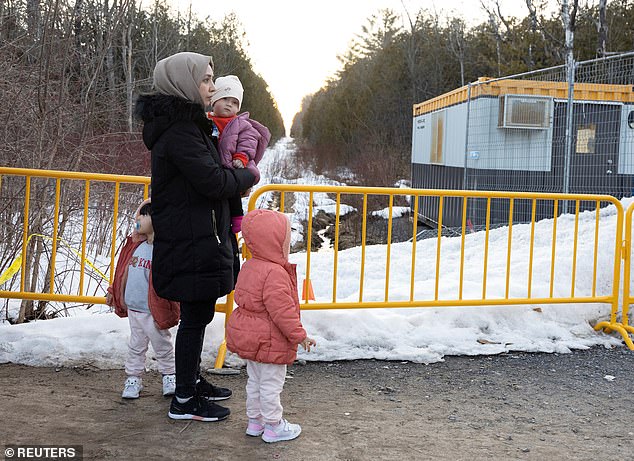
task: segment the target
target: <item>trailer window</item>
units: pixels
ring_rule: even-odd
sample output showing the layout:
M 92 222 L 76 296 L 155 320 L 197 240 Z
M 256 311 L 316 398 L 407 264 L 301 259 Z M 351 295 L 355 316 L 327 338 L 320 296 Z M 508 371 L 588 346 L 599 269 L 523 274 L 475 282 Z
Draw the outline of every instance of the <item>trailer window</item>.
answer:
M 634 129 L 634 111 L 630 111 L 628 115 L 628 125 L 630 129 Z

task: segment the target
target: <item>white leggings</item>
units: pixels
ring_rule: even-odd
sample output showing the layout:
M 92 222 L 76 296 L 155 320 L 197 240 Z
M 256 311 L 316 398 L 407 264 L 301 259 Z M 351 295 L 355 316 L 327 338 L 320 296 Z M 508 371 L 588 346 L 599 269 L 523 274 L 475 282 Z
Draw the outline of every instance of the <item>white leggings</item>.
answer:
M 263 363 L 246 360 L 246 366 L 248 377 L 246 388 L 247 395 L 246 406 L 247 417 L 254 419 L 263 419 L 264 423 L 274 424 L 278 422 L 282 419 L 283 411 L 280 398 L 283 388 L 286 376 L 287 366 L 283 365 Z
M 125 363 L 125 371 L 128 376 L 140 376 L 145 371 L 146 355 L 148 348 L 148 343 L 151 343 L 156 356 L 159 371 L 163 374 L 175 374 L 174 351 L 170 329 L 161 330 L 157 327 L 151 314 L 128 310 L 128 315 L 130 327 L 130 335 L 127 359 Z

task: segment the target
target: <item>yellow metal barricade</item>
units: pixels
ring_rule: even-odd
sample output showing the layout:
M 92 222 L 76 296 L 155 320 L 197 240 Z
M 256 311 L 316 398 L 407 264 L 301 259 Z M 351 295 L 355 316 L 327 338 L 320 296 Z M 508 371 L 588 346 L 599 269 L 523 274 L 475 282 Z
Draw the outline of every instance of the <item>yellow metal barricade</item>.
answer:
M 289 194 L 305 194 L 308 198 L 305 206 L 306 248 L 312 249 L 315 194 L 327 194 L 333 200 L 334 238 L 332 265 L 326 273 L 318 274 L 321 286 L 328 283 L 327 296 L 321 291 L 311 302 L 313 269 L 310 264 L 314 251 L 306 251 L 302 295 L 302 309 L 412 308 L 423 307 L 524 305 L 599 303 L 611 305 L 610 320 L 596 324 L 595 329 L 619 332 L 630 349 L 634 346 L 629 336 L 634 330 L 628 323 L 629 306 L 632 301 L 629 288 L 633 205 L 628 208 L 626 219 L 620 200 L 604 195 L 445 190 L 336 186 L 287 185 L 265 185 L 253 193 L 249 202 L 249 211 L 268 195 L 276 194 L 275 207 L 285 211 Z M 85 272 L 87 267 L 112 282 L 118 231 L 117 226 L 122 186 L 135 188 L 139 200 L 148 197 L 150 178 L 146 177 L 7 168 L 0 168 L 0 183 L 8 176 L 25 178 L 22 195 L 11 196 L 11 201 L 23 200 L 21 230 L 21 248 L 12 264 L 5 263 L 0 278 L 0 297 L 8 298 L 87 303 L 105 303 L 105 296 L 94 296 L 86 293 Z M 436 215 L 433 257 L 429 265 L 434 274 L 422 295 L 417 276 L 418 219 L 411 220 L 410 259 L 406 267 L 392 267 L 392 234 L 395 201 L 412 198 L 413 216 L 419 216 L 421 200 L 433 200 Z M 70 292 L 65 284 L 55 285 L 55 261 L 60 247 L 72 246 L 58 236 L 61 191 L 66 183 L 81 184 L 83 216 L 81 238 L 72 249 L 78 260 L 79 285 L 76 291 Z M 109 265 L 99 270 L 87 257 L 88 214 L 92 188 L 97 183 L 111 184 L 112 230 L 109 245 Z M 357 266 L 359 277 L 354 298 L 340 296 L 338 285 L 341 268 L 350 269 L 340 255 L 342 197 L 357 196 L 361 218 Z M 380 282 L 367 285 L 365 275 L 368 267 L 376 271 L 375 250 L 369 255 L 367 238 L 369 201 L 382 197 L 387 201 L 387 233 L 384 249 L 385 270 Z M 474 199 L 486 205 L 484 223 L 480 230 L 483 248 L 478 270 L 482 271 L 479 296 L 465 295 L 465 285 L 472 268 L 464 264 L 473 242 L 468 236 L 471 223 L 466 212 Z M 30 238 L 45 238 L 51 243 L 49 288 L 44 292 L 31 292 L 25 284 L 26 253 Z M 501 202 L 508 217 L 502 228 L 508 241 L 506 249 L 504 287 L 492 287 L 487 278 L 491 266 L 490 255 L 493 210 L 500 208 Z M 594 210 L 594 229 L 592 242 L 584 235 L 584 243 L 591 248 L 592 273 L 591 287 L 583 297 L 576 291 L 577 281 L 580 212 Z M 520 222 L 530 227 L 527 267 L 522 282 L 523 294 L 518 295 L 511 282 L 515 281 L 512 243 L 514 226 L 520 225 L 513 217 L 521 206 L 528 210 L 528 219 Z M 555 266 L 561 251 L 557 238 L 560 203 L 565 200 L 573 204 L 574 213 L 565 217 L 574 220 L 573 248 L 565 255 L 571 267 L 569 281 L 555 280 Z M 40 198 L 53 214 L 50 235 L 32 235 L 29 221 L 33 182 L 41 180 L 54 181 L 54 192 Z M 449 208 L 459 220 L 451 245 L 459 245 L 459 260 L 451 262 L 453 281 L 457 278 L 455 293 L 447 295 L 442 284 L 448 280 L 441 277 L 441 265 L 445 263 L 442 248 L 448 242 L 444 237 Z M 535 267 L 534 247 L 539 204 L 548 204 L 552 229 L 549 265 Z M 600 251 L 610 253 L 614 263 L 609 288 L 597 287 L 597 270 Z M 601 211 L 606 205 L 613 205 L 616 224 L 611 235 L 599 235 Z M 393 288 L 392 280 L 395 270 L 406 271 L 409 284 L 406 291 Z M 549 274 L 549 286 L 540 292 L 533 285 L 533 275 L 536 270 Z M 215 310 L 225 313 L 225 323 L 233 310 L 234 302 L 232 293 Z M 214 367 L 222 367 L 226 352 L 226 344 L 223 340 Z M 6 289 L 6 283 L 19 273 L 19 289 Z M 622 312 L 619 300 L 621 286 L 621 260 L 624 264 Z M 243 248 L 243 255 L 248 256 L 248 249 Z M 461 210 L 455 214 L 456 203 Z
M 136 185 L 139 189 L 139 201 L 148 197 L 150 181 L 149 177 L 100 174 L 47 170 L 37 170 L 0 167 L 0 177 L 24 177 L 24 188 L 22 222 L 22 245 L 17 259 L 20 263 L 20 284 L 18 290 L 10 290 L 0 289 L 0 297 L 7 298 L 86 303 L 105 303 L 105 296 L 90 296 L 85 291 L 85 267 L 95 267 L 87 258 L 87 236 L 91 190 L 96 183 L 112 185 L 112 229 L 110 245 L 110 265 L 104 272 L 108 273 L 108 282 L 112 283 L 117 244 L 117 225 L 119 213 L 120 191 L 122 185 Z M 60 244 L 65 242 L 57 236 L 60 217 L 60 199 L 62 192 L 62 184 L 67 185 L 71 184 L 75 185 L 83 183 L 83 217 L 81 239 L 71 251 L 77 254 L 79 261 L 79 285 L 76 293 L 55 292 L 56 261 Z M 43 237 L 53 242 L 50 257 L 50 280 L 48 292 L 30 292 L 25 285 L 27 244 L 32 237 Z M 52 207 L 53 211 L 52 220 L 53 224 L 50 237 L 30 233 L 30 217 L 33 183 L 37 180 L 55 180 L 54 195 L 44 194 L 44 200 L 50 200 L 44 207 Z M 0 278 L 6 281 L 7 276 L 0 274 Z M 18 196 L 13 200 L 20 200 Z
M 22 245 L 13 261 L 0 274 L 0 297 L 5 298 L 95 304 L 106 304 L 105 292 L 100 296 L 88 294 L 85 279 L 87 266 L 108 284 L 112 283 L 119 230 L 117 226 L 120 207 L 120 194 L 122 186 L 131 186 L 138 203 L 149 196 L 150 177 L 102 174 L 47 170 L 38 170 L 0 167 L 0 187 L 7 177 L 24 178 L 23 195 L 10 198 L 14 200 L 23 200 L 22 219 Z M 87 256 L 87 241 L 91 192 L 97 184 L 106 184 L 111 186 L 109 191 L 112 220 L 111 240 L 109 244 L 109 265 L 101 271 Z M 83 184 L 81 241 L 72 245 L 58 235 L 58 224 L 60 220 L 60 200 L 64 186 L 71 187 L 70 183 L 74 186 Z M 49 266 L 50 278 L 48 291 L 30 291 L 25 283 L 28 244 L 35 237 L 51 242 L 50 261 Z M 54 194 L 43 194 L 43 207 L 52 209 L 52 221 L 51 236 L 30 232 L 30 220 L 33 183 L 36 181 L 54 181 Z M 56 261 L 60 247 L 63 246 L 78 258 L 79 281 L 77 291 L 73 292 L 63 292 L 69 288 L 66 284 L 56 285 Z M 233 295 L 229 294 L 225 303 L 216 305 L 216 311 L 225 313 L 227 320 L 233 308 Z M 216 366 L 222 366 L 226 351 L 226 345 L 224 340 L 218 352 Z M 20 281 L 18 289 L 5 289 L 7 284 L 19 271 Z
M 620 271 L 624 214 L 622 205 L 615 197 L 605 195 L 538 193 L 487 191 L 436 190 L 315 185 L 273 184 L 256 189 L 249 200 L 250 211 L 267 195 L 276 194 L 280 210 L 285 210 L 286 194 L 308 194 L 306 227 L 306 248 L 312 248 L 312 230 L 314 193 L 329 194 L 336 204 L 332 273 L 332 281 L 327 291 L 329 296 L 310 303 L 307 295 L 302 296 L 302 310 L 329 309 L 390 308 L 469 306 L 568 304 L 595 303 L 609 304 L 611 308 L 610 329 L 620 332 L 628 347 L 634 350 L 634 345 L 626 332 L 627 328 L 616 324 L 619 308 Z M 433 197 L 437 202 L 437 221 L 435 267 L 435 279 L 428 297 L 415 296 L 418 219 L 412 219 L 410 279 L 408 299 L 393 300 L 394 294 L 390 289 L 391 232 L 394 198 L 398 196 L 414 197 L 413 214 L 418 216 L 420 198 Z M 339 261 L 340 211 L 342 195 L 356 195 L 361 197 L 361 239 L 358 299 L 338 299 L 337 292 Z M 388 196 L 388 204 L 385 276 L 382 300 L 366 300 L 364 294 L 366 257 L 367 207 L 370 196 Z M 463 294 L 466 270 L 465 264 L 466 236 L 468 231 L 467 204 L 472 198 L 486 202 L 486 223 L 484 227 L 484 251 L 482 262 L 481 296 L 466 298 Z M 460 239 L 460 260 L 456 262 L 455 274 L 458 278 L 458 292 L 452 297 L 440 296 L 440 269 L 442 258 L 443 220 L 444 204 L 450 199 L 462 201 L 462 221 L 458 235 Z M 487 280 L 488 251 L 491 230 L 490 223 L 492 201 L 502 199 L 508 203 L 508 221 L 505 226 L 508 237 L 505 284 L 502 297 L 491 295 Z M 525 296 L 512 295 L 510 288 L 513 226 L 519 224 L 514 222 L 514 205 L 520 201 L 530 203 L 530 221 L 523 223 L 530 226 L 530 233 L 528 269 L 525 281 Z M 562 291 L 555 279 L 555 266 L 557 251 L 557 222 L 561 217 L 558 212 L 560 203 L 565 200 L 574 204 L 574 243 L 570 256 L 572 266 L 569 289 L 565 295 L 557 295 L 554 291 Z M 578 233 L 581 204 L 592 204 L 595 214 L 593 252 L 592 256 L 593 274 L 590 294 L 583 296 L 576 293 L 577 251 L 580 237 Z M 601 206 L 614 205 L 616 213 L 616 227 L 613 235 L 602 235 L 601 242 L 610 242 L 609 247 L 614 261 L 611 287 L 608 293 L 599 293 L 597 286 L 597 267 L 599 256 L 599 224 Z M 549 202 L 552 209 L 552 243 L 549 267 L 534 268 L 534 251 L 537 202 Z M 535 270 L 550 272 L 550 284 L 547 295 L 534 296 L 533 274 Z M 311 284 L 311 251 L 306 251 L 304 288 Z M 604 321 L 596 326 L 597 331 L 604 327 Z
M 634 334 L 634 327 L 629 324 L 629 308 L 633 301 L 630 288 L 631 280 L 631 266 L 632 244 L 632 221 L 634 210 L 634 203 L 629 205 L 625 215 L 625 234 L 622 246 L 623 272 L 623 296 L 621 316 L 620 317 L 620 323 L 617 314 L 613 309 L 610 321 L 602 322 L 598 323 L 594 328 L 598 330 L 602 329 L 606 332 L 616 331 L 620 333 L 629 348 L 634 351 L 634 344 L 628 334 Z

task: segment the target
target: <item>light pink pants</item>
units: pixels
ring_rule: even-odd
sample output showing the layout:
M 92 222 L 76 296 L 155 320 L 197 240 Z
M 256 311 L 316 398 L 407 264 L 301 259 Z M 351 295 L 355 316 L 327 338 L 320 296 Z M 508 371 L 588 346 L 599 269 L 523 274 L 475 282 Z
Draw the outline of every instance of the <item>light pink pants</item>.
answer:
M 161 330 L 157 327 L 151 314 L 128 310 L 128 314 L 130 329 L 130 337 L 128 346 L 128 355 L 125 365 L 125 371 L 128 376 L 141 376 L 145 369 L 146 355 L 148 348 L 148 343 L 152 343 L 151 344 L 156 356 L 158 368 L 163 375 L 175 373 L 174 350 L 171 333 L 169 329 Z
M 283 365 L 263 363 L 246 360 L 246 367 L 248 375 L 248 379 L 246 387 L 247 396 L 246 405 L 247 418 L 258 419 L 262 418 L 265 423 L 274 424 L 279 422 L 282 418 L 283 412 L 283 408 L 281 404 L 281 396 L 286 376 L 287 366 Z

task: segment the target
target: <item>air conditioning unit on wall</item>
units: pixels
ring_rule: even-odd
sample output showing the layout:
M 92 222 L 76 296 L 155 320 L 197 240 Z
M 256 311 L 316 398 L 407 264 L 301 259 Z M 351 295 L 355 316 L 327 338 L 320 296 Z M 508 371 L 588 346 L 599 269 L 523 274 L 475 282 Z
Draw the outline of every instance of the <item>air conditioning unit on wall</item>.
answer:
M 504 95 L 499 97 L 499 108 L 498 127 L 504 128 L 527 129 L 546 129 L 550 127 L 550 116 L 551 112 L 552 98 L 536 96 L 514 95 Z

